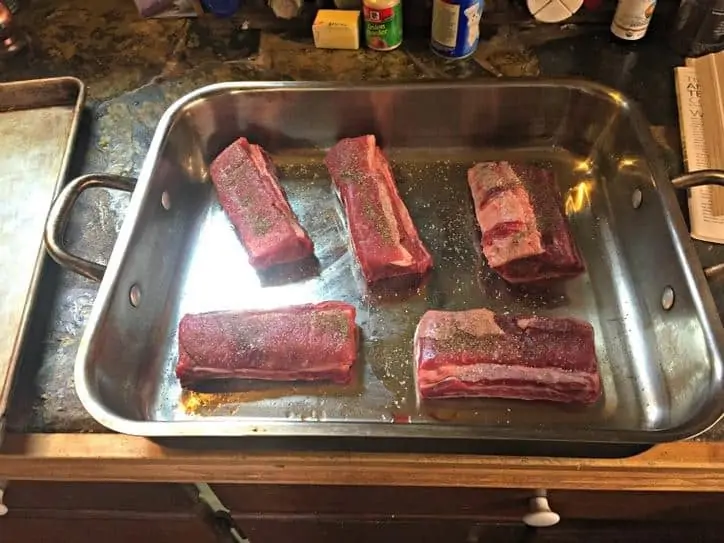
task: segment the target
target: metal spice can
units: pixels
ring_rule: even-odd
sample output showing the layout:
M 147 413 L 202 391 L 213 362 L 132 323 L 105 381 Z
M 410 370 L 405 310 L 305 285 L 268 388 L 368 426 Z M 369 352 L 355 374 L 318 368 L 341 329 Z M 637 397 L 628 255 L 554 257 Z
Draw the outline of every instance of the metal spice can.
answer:
M 363 7 L 366 43 L 368 48 L 379 51 L 390 51 L 400 46 L 402 42 L 402 6 L 400 0 L 363 0 Z
M 484 4 L 483 0 L 433 0 L 431 47 L 434 52 L 443 57 L 450 59 L 463 59 L 473 54 L 477 48 L 479 40 L 479 26 Z

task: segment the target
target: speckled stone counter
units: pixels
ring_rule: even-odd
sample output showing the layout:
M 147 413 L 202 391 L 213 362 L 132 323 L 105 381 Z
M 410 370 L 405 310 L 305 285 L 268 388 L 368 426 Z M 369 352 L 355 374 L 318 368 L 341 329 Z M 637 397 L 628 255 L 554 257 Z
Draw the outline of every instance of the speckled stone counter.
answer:
M 0 65 L 0 81 L 64 75 L 77 76 L 88 85 L 88 99 L 70 175 L 97 172 L 137 175 L 159 117 L 174 100 L 203 85 L 229 80 L 286 80 L 403 81 L 540 75 L 587 77 L 617 88 L 642 103 L 672 174 L 681 169 L 672 67 L 682 62 L 655 33 L 643 43 L 629 47 L 611 42 L 606 28 L 564 29 L 541 28 L 521 31 L 505 27 L 494 29 L 481 45 L 477 59 L 446 63 L 429 52 L 424 41 L 407 41 L 400 50 L 388 53 L 365 51 L 330 51 L 313 49 L 310 38 L 241 29 L 242 20 L 140 20 L 131 1 L 97 2 L 38 0 L 18 16 L 18 22 L 33 36 L 30 51 Z M 9 428 L 19 432 L 103 432 L 84 410 L 74 392 L 73 369 L 75 353 L 98 285 L 48 264 L 26 354 L 22 364 L 10 412 Z M 122 220 L 129 195 L 99 189 L 85 194 L 78 203 L 67 233 L 69 247 L 87 257 L 105 263 Z M 707 265 L 724 260 L 724 249 L 699 243 L 702 264 Z M 724 311 L 724 287 L 713 286 L 719 307 Z M 704 439 L 719 439 L 723 432 L 715 428 Z

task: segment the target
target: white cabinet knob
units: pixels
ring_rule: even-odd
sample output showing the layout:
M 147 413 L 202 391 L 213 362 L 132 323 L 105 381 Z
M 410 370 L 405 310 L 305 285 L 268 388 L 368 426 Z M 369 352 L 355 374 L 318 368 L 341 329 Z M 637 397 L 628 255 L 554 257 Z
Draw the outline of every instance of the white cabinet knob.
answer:
M 5 516 L 8 512 L 8 508 L 4 503 L 3 501 L 5 489 L 7 485 L 7 483 L 3 481 L 0 481 L 0 516 Z
M 560 515 L 552 511 L 548 502 L 545 490 L 537 490 L 534 496 L 530 501 L 530 511 L 523 517 L 523 521 L 526 525 L 537 528 L 550 527 L 556 525 L 560 520 Z

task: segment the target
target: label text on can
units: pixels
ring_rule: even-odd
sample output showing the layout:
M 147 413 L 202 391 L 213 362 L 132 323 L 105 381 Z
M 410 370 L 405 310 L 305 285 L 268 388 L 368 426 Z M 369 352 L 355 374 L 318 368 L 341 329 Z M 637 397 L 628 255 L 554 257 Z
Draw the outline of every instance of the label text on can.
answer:
M 365 34 L 367 46 L 372 49 L 383 51 L 394 49 L 400 45 L 402 41 L 402 10 L 401 3 L 397 2 L 395 5 L 384 8 L 371 7 L 367 5 L 363 6 L 365 25 Z
M 619 2 L 611 26 L 611 32 L 616 36 L 625 40 L 637 40 L 642 38 L 646 33 L 652 16 L 656 6 L 656 0 L 627 0 Z
M 433 12 L 431 46 L 436 53 L 449 58 L 458 59 L 469 56 L 476 50 L 479 40 L 479 27 L 483 6 L 483 0 L 433 0 Z

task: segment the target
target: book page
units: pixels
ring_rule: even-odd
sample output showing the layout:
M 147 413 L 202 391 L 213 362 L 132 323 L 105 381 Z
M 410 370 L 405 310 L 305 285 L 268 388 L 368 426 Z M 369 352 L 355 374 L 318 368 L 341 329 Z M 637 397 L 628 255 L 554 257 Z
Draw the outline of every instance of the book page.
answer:
M 675 76 L 683 154 L 686 172 L 693 172 L 710 168 L 710 160 L 704 135 L 703 111 L 701 101 L 701 89 L 696 69 L 687 62 L 688 66 L 675 68 Z M 691 236 L 696 239 L 716 243 L 724 243 L 724 217 L 719 210 L 720 204 L 717 192 L 722 189 L 712 186 L 695 187 L 689 191 L 689 207 L 691 227 Z

